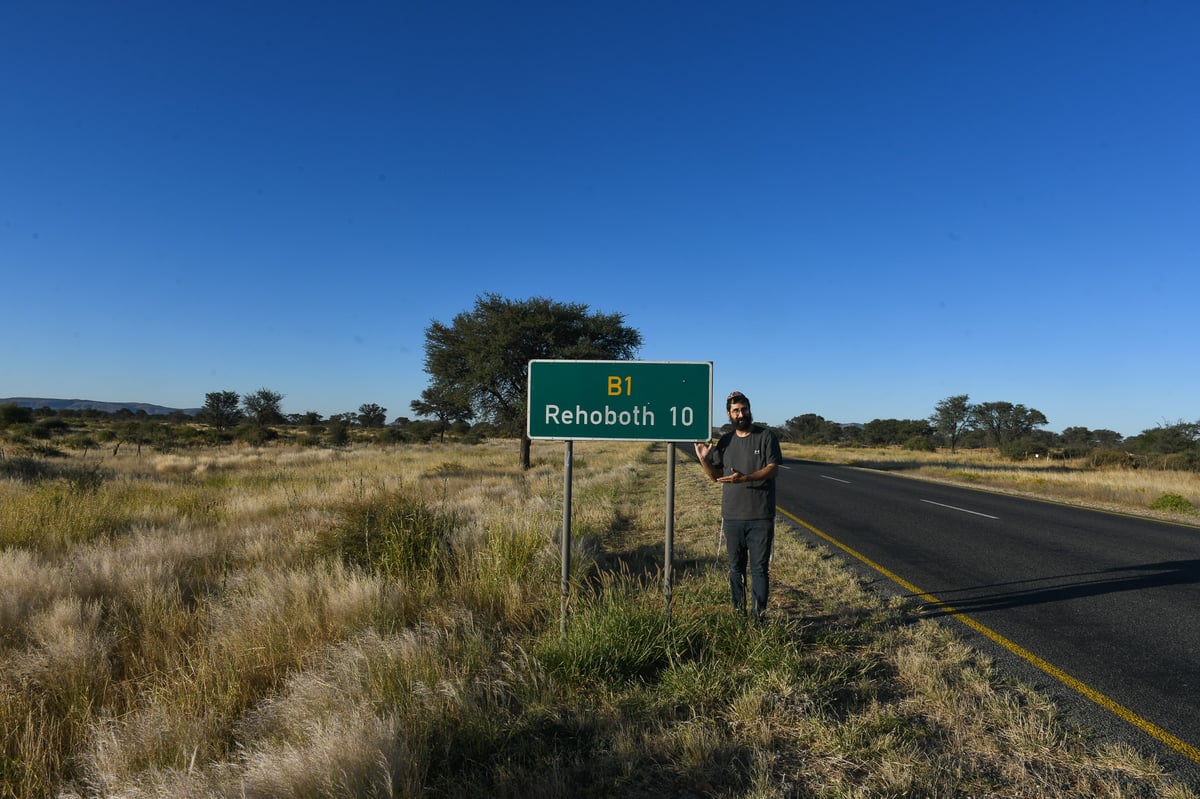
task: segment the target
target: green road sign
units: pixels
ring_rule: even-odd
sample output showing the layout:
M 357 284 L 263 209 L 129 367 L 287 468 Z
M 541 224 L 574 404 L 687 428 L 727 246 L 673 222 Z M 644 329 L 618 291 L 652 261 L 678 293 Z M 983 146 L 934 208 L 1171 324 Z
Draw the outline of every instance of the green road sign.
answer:
M 531 360 L 528 366 L 527 432 L 531 439 L 578 440 L 600 439 L 609 440 L 693 441 L 709 439 L 712 431 L 712 362 L 602 361 Z

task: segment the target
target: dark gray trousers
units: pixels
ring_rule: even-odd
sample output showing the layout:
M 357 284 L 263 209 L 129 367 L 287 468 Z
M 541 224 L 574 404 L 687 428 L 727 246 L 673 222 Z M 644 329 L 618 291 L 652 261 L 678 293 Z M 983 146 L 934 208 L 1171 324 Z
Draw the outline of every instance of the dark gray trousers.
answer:
M 766 608 L 769 590 L 769 565 L 773 544 L 775 520 L 771 519 L 735 520 L 723 519 L 722 528 L 726 542 L 729 561 L 729 578 L 733 608 L 739 612 L 746 612 L 746 576 L 749 569 L 752 604 L 751 611 L 755 617 L 760 616 Z

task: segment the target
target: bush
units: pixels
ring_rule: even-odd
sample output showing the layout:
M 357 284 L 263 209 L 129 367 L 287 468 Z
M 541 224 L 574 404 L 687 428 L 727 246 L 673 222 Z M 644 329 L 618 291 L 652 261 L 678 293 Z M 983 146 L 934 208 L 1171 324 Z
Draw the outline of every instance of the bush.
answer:
M 1176 493 L 1164 493 L 1150 503 L 1149 508 L 1156 510 L 1161 510 L 1173 512 L 1186 513 L 1192 512 L 1195 508 L 1194 504 L 1183 496 Z
M 65 420 L 56 418 L 48 418 L 40 420 L 34 424 L 31 434 L 34 438 L 46 440 L 58 435 L 64 434 L 70 431 L 70 426 Z
M 406 439 L 405 434 L 399 429 L 395 427 L 388 427 L 380 432 L 375 439 L 382 444 L 396 444 L 405 443 Z
M 0 406 L 0 428 L 5 428 L 14 425 L 27 425 L 33 422 L 33 414 L 32 409 L 24 407 L 18 406 L 14 403 L 6 403 Z
M 1154 458 L 1150 464 L 1152 468 L 1167 471 L 1200 471 L 1200 457 L 1192 453 L 1171 453 Z
M 906 440 L 903 445 L 903 449 L 911 451 L 932 452 L 937 450 L 931 438 L 927 436 L 919 436 L 913 436 Z
M 1002 455 L 1014 460 L 1023 460 L 1033 457 L 1046 457 L 1050 451 L 1045 443 L 1031 438 L 1023 438 L 1007 442 L 999 448 Z
M 461 443 L 471 445 L 483 444 L 487 439 L 486 432 L 477 426 L 468 430 L 461 438 Z
M 261 445 L 279 438 L 279 433 L 271 427 L 261 426 L 250 424 L 246 424 L 238 427 L 236 431 L 236 436 L 237 440 L 253 445 Z
M 1136 468 L 1137 464 L 1132 455 L 1124 450 L 1113 448 L 1099 448 L 1092 450 L 1089 456 L 1089 465 L 1094 468 L 1102 469 L 1107 468 Z
M 1052 453 L 1052 457 L 1056 459 L 1067 460 L 1082 459 L 1090 456 L 1092 451 L 1088 446 L 1072 445 L 1064 447 L 1056 453 Z
M 29 484 L 61 478 L 65 479 L 74 492 L 84 493 L 94 491 L 102 485 L 107 476 L 97 463 L 78 466 L 59 466 L 32 457 L 20 457 L 0 460 L 0 479 L 10 479 Z
M 43 479 L 48 479 L 54 477 L 58 471 L 44 462 L 33 458 L 23 457 L 0 460 L 0 478 L 10 479 L 25 483 L 33 483 Z
M 67 454 L 57 447 L 51 444 L 45 443 L 29 443 L 27 446 L 28 451 L 36 455 L 47 458 L 66 458 Z
M 343 446 L 347 444 L 349 440 L 348 426 L 341 420 L 331 422 L 327 429 L 328 443 L 333 446 Z
M 61 473 L 62 477 L 66 479 L 74 492 L 79 493 L 90 493 L 98 490 L 106 478 L 106 473 L 96 464 L 64 468 Z

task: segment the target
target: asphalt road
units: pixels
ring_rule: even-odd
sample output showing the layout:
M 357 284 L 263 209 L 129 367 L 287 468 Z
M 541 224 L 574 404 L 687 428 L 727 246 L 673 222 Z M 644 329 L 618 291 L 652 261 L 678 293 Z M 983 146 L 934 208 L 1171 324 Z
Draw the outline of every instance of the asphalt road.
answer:
M 915 597 L 924 615 L 966 622 L 968 635 L 1012 669 L 1066 703 L 1084 725 L 1105 737 L 1126 741 L 1155 754 L 1187 782 L 1200 786 L 1200 529 L 908 479 L 893 474 L 790 459 L 779 472 L 777 505 L 800 523 L 797 530 L 824 546 L 842 550 L 849 562 L 879 578 L 890 589 Z

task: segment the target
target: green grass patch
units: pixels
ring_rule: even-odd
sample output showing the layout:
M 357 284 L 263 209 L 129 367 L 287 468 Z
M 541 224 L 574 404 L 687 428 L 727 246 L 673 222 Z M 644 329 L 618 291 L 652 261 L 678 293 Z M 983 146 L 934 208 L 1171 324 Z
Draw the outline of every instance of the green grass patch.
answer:
M 456 515 L 432 509 L 423 499 L 401 491 L 363 497 L 343 507 L 329 543 L 345 563 L 386 575 L 414 577 L 423 575 L 438 578 L 445 575 L 451 564 L 451 535 L 459 524 Z

